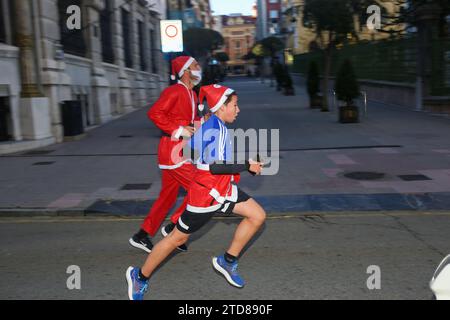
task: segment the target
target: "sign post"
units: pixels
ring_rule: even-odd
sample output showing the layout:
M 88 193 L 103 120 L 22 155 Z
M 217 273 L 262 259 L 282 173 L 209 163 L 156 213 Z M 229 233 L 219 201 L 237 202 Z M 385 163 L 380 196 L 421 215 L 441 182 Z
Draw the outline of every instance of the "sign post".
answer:
M 182 52 L 184 49 L 183 37 L 182 20 L 161 20 L 161 35 L 162 51 L 166 53 L 173 52 Z
M 181 20 L 161 20 L 160 26 L 161 34 L 161 40 L 162 52 L 169 54 L 169 73 L 171 69 L 171 64 L 173 57 L 173 53 L 184 52 L 183 31 L 183 26 Z

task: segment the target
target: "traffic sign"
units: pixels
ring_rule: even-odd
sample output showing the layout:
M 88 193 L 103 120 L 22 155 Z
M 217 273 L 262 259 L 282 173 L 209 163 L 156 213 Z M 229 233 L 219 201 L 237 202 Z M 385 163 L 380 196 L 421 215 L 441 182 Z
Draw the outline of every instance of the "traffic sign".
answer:
M 183 40 L 183 36 L 182 21 L 180 20 L 161 20 L 161 35 L 162 51 L 166 53 L 171 52 L 183 52 L 184 48 Z

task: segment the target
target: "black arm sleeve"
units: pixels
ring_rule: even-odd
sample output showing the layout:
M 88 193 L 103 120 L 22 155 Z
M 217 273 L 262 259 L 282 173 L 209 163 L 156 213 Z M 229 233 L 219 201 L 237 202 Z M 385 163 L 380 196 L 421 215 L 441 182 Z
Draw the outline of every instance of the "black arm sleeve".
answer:
M 214 164 L 210 165 L 210 172 L 214 175 L 225 175 L 229 174 L 229 175 L 241 173 L 247 171 L 249 171 L 250 167 L 250 163 L 248 162 L 245 164 Z

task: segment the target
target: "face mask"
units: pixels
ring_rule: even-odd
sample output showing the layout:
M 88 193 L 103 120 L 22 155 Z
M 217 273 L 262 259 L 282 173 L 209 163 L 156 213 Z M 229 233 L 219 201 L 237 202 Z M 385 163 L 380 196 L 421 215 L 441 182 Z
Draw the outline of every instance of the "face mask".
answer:
M 198 79 L 194 80 L 192 80 L 195 86 L 201 83 L 202 79 L 202 71 L 197 71 L 191 70 L 191 74 Z

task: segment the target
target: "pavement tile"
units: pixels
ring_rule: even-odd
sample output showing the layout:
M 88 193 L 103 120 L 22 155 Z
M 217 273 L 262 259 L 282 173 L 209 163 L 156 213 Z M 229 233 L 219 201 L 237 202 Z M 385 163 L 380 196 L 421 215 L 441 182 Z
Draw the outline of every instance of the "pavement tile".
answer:
M 358 164 L 348 156 L 344 154 L 331 154 L 333 155 L 328 155 L 328 158 L 338 165 L 353 165 Z

